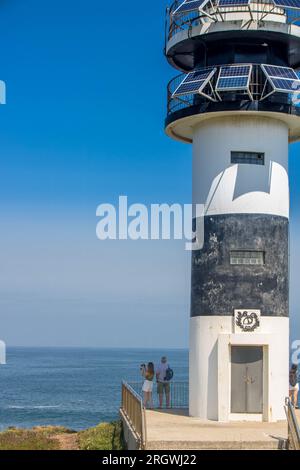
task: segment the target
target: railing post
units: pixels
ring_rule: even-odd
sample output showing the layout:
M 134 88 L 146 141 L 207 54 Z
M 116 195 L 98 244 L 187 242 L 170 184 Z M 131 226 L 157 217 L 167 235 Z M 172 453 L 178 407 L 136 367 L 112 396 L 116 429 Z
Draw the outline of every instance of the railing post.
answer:
M 300 430 L 298 421 L 296 416 L 294 407 L 291 402 L 290 398 L 286 398 L 285 403 L 285 409 L 287 418 L 288 426 L 288 446 L 289 450 L 300 450 Z

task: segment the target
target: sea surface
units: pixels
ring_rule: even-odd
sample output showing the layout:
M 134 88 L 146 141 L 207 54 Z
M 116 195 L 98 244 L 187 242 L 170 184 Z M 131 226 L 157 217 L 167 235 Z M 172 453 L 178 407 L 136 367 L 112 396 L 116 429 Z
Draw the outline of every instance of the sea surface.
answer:
M 123 379 L 130 381 L 140 381 L 139 368 L 140 364 L 151 361 L 158 363 L 161 355 L 167 355 L 169 363 L 174 371 L 174 380 L 183 381 L 188 380 L 188 350 L 162 350 L 112 349 L 54 348 L 8 348 L 7 355 L 7 365 L 0 365 L 0 430 L 13 426 L 26 428 L 41 425 L 61 425 L 75 430 L 79 430 L 94 426 L 103 421 L 117 420 L 120 401 L 121 383 Z

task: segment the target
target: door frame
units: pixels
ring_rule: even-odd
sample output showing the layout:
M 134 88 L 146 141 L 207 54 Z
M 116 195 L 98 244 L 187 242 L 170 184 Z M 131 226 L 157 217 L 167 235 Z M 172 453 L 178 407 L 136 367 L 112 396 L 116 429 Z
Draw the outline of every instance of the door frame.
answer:
M 269 372 L 270 368 L 269 363 L 271 340 L 271 335 L 250 333 L 243 333 L 239 334 L 220 334 L 218 338 L 218 420 L 226 422 L 238 420 L 255 421 L 271 421 L 270 405 L 270 376 Z M 231 346 L 263 346 L 263 414 L 231 413 Z

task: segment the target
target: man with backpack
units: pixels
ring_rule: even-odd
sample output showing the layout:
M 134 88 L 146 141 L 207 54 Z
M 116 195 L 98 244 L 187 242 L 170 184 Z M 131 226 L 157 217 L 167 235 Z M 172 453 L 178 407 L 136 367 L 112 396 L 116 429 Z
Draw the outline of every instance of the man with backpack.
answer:
M 290 382 L 289 386 L 289 390 L 290 398 L 292 402 L 296 409 L 298 409 L 298 395 L 299 391 L 298 372 L 298 367 L 296 364 L 292 364 L 289 375 L 289 382 Z
M 159 408 L 163 408 L 163 396 L 165 393 L 166 399 L 166 407 L 169 408 L 170 406 L 170 383 L 173 377 L 173 372 L 169 365 L 167 361 L 167 357 L 163 356 L 160 363 L 156 369 L 157 391 L 159 398 Z

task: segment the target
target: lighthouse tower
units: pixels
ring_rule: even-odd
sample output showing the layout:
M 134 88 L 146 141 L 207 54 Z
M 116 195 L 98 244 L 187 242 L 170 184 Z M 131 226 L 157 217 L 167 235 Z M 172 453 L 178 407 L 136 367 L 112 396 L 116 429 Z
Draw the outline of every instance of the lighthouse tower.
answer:
M 167 11 L 166 56 L 170 64 L 182 73 L 168 84 L 168 108 L 165 126 L 167 135 L 179 141 L 193 145 L 193 204 L 204 204 L 204 246 L 192 254 L 190 341 L 190 378 L 189 407 L 191 417 L 221 421 L 241 420 L 274 421 L 285 419 L 284 401 L 288 393 L 289 345 L 289 199 L 288 144 L 300 140 L 300 110 L 297 100 L 300 88 L 297 70 L 300 66 L 300 0 L 183 0 L 175 2 Z

